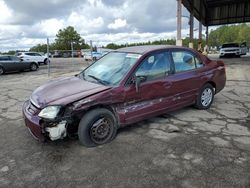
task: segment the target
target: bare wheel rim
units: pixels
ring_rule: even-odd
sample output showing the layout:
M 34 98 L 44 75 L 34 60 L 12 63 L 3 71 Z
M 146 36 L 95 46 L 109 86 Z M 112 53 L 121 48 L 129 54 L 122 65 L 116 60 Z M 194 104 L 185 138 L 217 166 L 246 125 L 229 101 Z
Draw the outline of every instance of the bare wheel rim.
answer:
M 103 144 L 107 142 L 112 136 L 114 128 L 114 126 L 113 122 L 110 118 L 106 117 L 101 117 L 101 118 L 94 122 L 91 128 L 90 132 L 90 136 L 92 141 L 97 144 Z
M 202 105 L 206 107 L 210 105 L 211 102 L 213 97 L 213 92 L 211 88 L 206 88 L 202 93 L 201 97 L 201 101 Z
M 37 68 L 35 64 L 32 64 L 31 66 L 31 70 L 33 70 L 33 71 L 37 69 L 35 68 Z

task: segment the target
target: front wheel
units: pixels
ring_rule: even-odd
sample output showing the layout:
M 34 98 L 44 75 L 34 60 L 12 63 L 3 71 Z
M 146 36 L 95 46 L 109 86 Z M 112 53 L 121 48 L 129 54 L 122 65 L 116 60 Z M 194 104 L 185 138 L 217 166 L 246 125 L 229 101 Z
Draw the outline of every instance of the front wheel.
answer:
M 49 59 L 46 58 L 44 61 L 44 63 L 46 66 L 49 62 Z
M 199 109 L 206 109 L 210 108 L 211 105 L 213 101 L 214 97 L 214 92 L 215 94 L 214 87 L 210 84 L 205 84 L 201 89 L 196 101 L 195 107 L 197 107 Z
M 38 65 L 37 65 L 34 63 L 33 62 L 30 66 L 30 70 L 32 71 L 36 71 L 38 69 Z
M 0 75 L 4 74 L 4 68 L 0 66 Z
M 109 142 L 116 136 L 117 128 L 117 122 L 115 117 L 113 113 L 107 109 L 103 108 L 99 108 L 101 109 L 95 109 L 88 112 L 84 115 L 80 122 L 78 129 L 78 135 L 80 143 L 85 146 L 89 147 L 93 147 L 99 145 L 105 144 Z

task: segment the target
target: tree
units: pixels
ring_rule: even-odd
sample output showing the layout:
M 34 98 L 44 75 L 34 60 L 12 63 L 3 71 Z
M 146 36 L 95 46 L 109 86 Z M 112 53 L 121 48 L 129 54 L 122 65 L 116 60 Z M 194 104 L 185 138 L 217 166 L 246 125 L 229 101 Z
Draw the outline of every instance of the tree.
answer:
M 241 24 L 239 25 L 221 26 L 215 30 L 211 31 L 209 35 L 209 45 L 212 46 L 220 46 L 224 43 L 236 42 L 237 43 L 247 42 L 249 45 L 250 41 L 250 34 L 249 36 L 250 30 L 250 26 L 246 24 Z
M 74 49 L 79 50 L 82 48 L 86 48 L 90 47 L 86 44 L 85 43 L 84 39 L 81 38 L 80 34 L 78 34 L 76 30 L 72 26 L 68 26 L 67 28 L 59 30 L 57 36 L 56 34 L 55 44 L 55 48 L 58 50 L 71 50 L 71 44 L 73 41 L 73 45 Z
M 35 46 L 32 47 L 32 49 L 31 47 L 29 51 L 40 52 L 46 53 L 47 51 L 47 44 L 39 44 Z

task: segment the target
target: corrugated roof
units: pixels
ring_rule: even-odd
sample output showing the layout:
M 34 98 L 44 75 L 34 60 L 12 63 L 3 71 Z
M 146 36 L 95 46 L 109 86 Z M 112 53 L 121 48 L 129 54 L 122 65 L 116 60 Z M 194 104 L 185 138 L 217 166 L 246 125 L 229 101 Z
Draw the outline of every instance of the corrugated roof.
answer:
M 195 17 L 202 22 L 203 25 L 208 26 L 217 25 L 228 24 L 239 23 L 250 22 L 250 0 L 182 0 L 183 4 L 191 13 L 192 9 Z

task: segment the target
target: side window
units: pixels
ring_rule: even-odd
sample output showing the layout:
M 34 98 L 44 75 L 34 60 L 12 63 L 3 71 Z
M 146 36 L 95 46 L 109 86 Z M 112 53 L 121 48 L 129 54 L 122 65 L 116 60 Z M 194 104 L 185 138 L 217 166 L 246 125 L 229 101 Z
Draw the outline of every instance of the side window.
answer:
M 184 51 L 178 51 L 176 52 L 172 52 L 172 55 L 175 66 L 175 71 L 176 73 L 185 71 L 192 70 L 196 68 L 195 62 L 195 58 L 191 53 Z
M 144 60 L 136 72 L 136 75 L 139 76 L 145 76 L 147 81 L 159 79 L 164 78 L 170 71 L 170 56 L 169 52 L 163 52 L 159 53 L 156 53 L 149 56 Z
M 9 61 L 10 60 L 8 56 L 1 56 L 0 59 L 0 61 Z
M 204 67 L 204 64 L 203 63 L 199 58 L 195 57 L 195 60 L 197 68 Z
M 41 56 L 41 54 L 37 53 L 35 53 L 34 56 Z
M 20 61 L 20 59 L 19 58 L 14 56 L 10 56 L 10 59 L 13 61 Z

